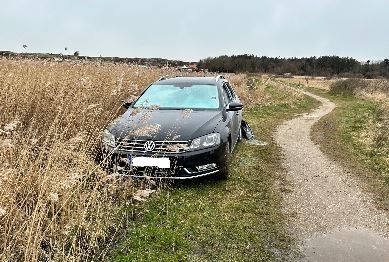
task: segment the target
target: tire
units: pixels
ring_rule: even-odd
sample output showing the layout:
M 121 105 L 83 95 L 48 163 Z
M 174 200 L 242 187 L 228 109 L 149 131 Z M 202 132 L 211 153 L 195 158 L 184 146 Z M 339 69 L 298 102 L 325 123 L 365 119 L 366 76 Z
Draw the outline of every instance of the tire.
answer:
M 228 178 L 229 176 L 229 169 L 230 151 L 230 144 L 229 141 L 226 145 L 224 154 L 221 158 L 218 164 L 219 168 L 219 177 L 224 180 Z

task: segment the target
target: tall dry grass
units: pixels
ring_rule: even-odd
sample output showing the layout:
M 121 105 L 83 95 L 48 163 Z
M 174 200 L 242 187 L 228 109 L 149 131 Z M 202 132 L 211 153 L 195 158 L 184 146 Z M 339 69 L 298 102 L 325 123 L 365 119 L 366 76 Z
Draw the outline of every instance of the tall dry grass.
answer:
M 176 75 L 177 72 L 164 69 L 153 69 L 132 65 L 101 63 L 64 62 L 60 63 L 47 61 L 0 59 L 0 261 L 43 261 L 47 260 L 70 261 L 101 260 L 121 229 L 134 214 L 134 193 L 137 189 L 131 180 L 108 175 L 97 166 L 93 159 L 94 149 L 99 141 L 102 130 L 120 113 L 122 101 L 138 94 L 143 88 L 163 75 Z M 249 89 L 245 75 L 228 75 L 243 101 L 249 103 L 260 100 L 264 93 L 263 86 L 258 85 L 254 91 Z
M 358 88 L 356 94 L 360 96 L 380 102 L 381 102 L 387 105 L 389 104 L 389 81 L 384 79 L 371 79 L 367 80 L 363 80 L 366 82 L 364 88 Z
M 61 63 L 26 60 L 11 60 L 1 59 L 0 64 L 0 251 L 0 260 L 11 261 L 33 261 L 50 259 L 71 261 L 101 259 L 104 251 L 101 247 L 108 245 L 117 231 L 130 214 L 123 212 L 125 204 L 132 206 L 132 197 L 134 190 L 131 180 L 108 177 L 93 161 L 93 150 L 104 127 L 117 116 L 121 106 L 121 100 L 138 94 L 141 89 L 162 75 L 172 73 L 165 70 L 144 68 L 135 66 L 107 64 L 70 62 Z
M 231 74 L 226 76 L 226 77 L 237 92 L 241 101 L 245 106 L 249 108 L 255 106 L 255 105 L 264 103 L 268 98 L 266 94 L 265 89 L 269 79 L 268 78 L 259 76 L 260 75 L 249 77 L 245 74 Z

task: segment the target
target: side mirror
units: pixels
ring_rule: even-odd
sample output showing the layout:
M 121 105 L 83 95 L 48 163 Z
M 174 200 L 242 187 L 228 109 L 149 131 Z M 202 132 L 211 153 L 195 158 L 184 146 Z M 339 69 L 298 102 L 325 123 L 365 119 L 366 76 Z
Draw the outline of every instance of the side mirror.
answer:
M 132 106 L 134 102 L 132 101 L 121 101 L 123 102 L 122 106 L 127 109 Z
M 232 102 L 228 104 L 226 111 L 238 111 L 243 109 L 243 105 L 240 103 L 234 102 Z

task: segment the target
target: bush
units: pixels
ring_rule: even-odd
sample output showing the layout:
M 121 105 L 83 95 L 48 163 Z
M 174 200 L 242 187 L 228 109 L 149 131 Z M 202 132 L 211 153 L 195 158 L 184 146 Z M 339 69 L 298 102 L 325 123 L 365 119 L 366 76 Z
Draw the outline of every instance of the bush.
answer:
M 367 83 L 364 80 L 360 79 L 350 78 L 352 79 L 340 80 L 330 85 L 330 91 L 332 94 L 349 95 L 355 95 L 358 91 L 367 87 Z

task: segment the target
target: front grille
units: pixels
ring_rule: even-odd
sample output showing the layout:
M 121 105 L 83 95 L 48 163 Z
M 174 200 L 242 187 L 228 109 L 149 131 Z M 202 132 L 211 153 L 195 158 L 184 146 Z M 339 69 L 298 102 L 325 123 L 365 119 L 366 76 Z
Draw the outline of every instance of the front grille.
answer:
M 161 153 L 181 153 L 186 151 L 188 147 L 188 141 L 153 141 L 155 144 L 155 148 L 151 151 L 147 151 L 145 148 L 145 144 L 148 140 L 131 140 L 123 139 L 119 144 L 119 149 L 132 152 L 138 152 Z

